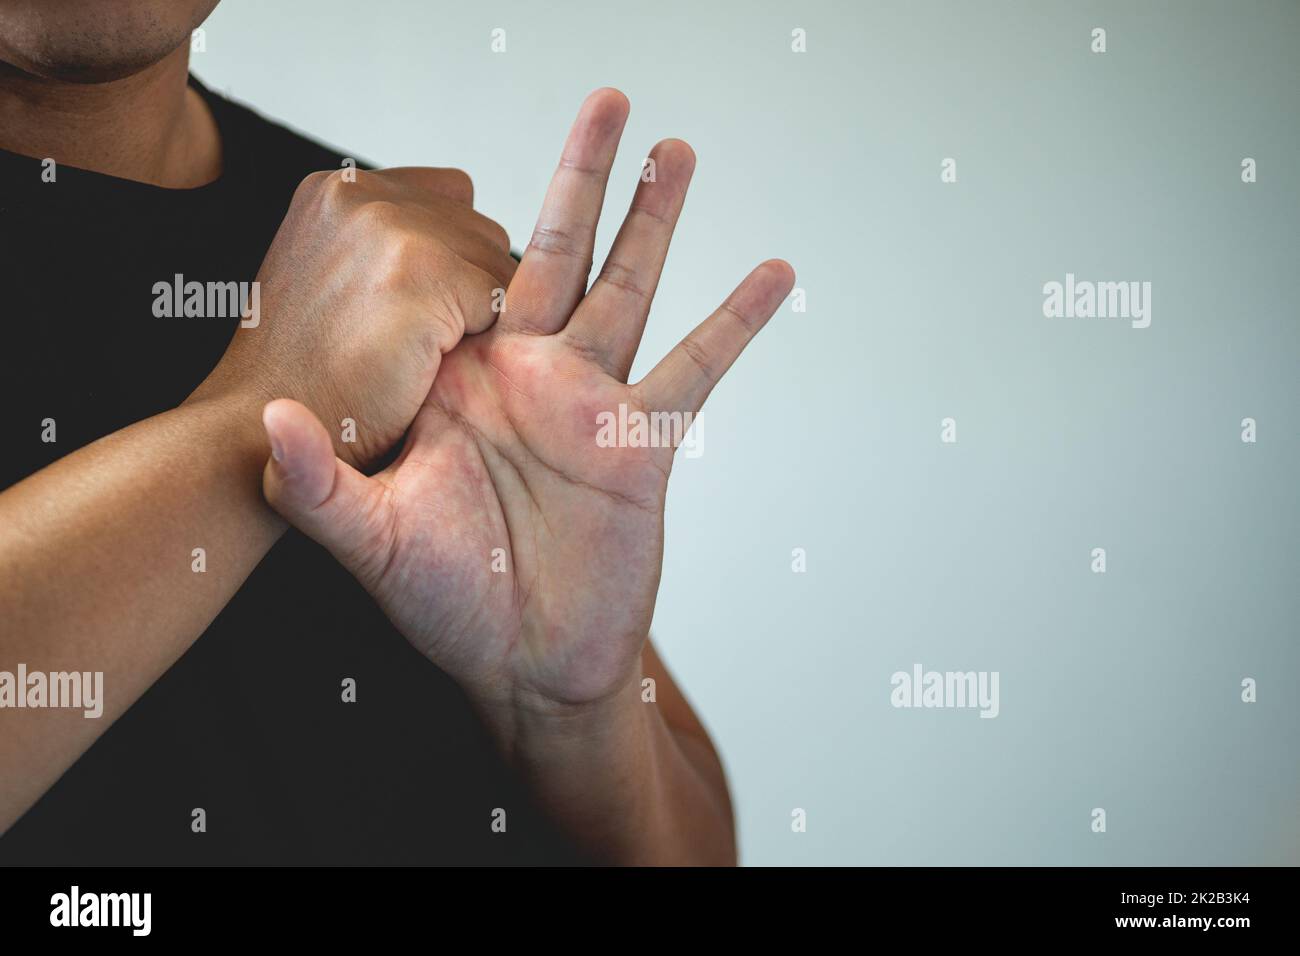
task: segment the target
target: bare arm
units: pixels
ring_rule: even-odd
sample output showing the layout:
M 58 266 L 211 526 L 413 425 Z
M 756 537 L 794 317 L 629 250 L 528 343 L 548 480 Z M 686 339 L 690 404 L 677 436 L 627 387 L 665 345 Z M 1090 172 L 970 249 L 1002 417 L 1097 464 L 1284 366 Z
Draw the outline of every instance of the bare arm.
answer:
M 285 528 L 263 502 L 258 484 L 266 446 L 255 415 L 222 402 L 195 402 L 138 423 L 78 450 L 0 494 L 0 670 L 15 672 L 21 662 L 29 672 L 103 672 L 103 712 L 99 718 L 87 718 L 81 709 L 0 709 L 0 833 L 7 829 L 201 634 Z M 205 549 L 206 572 L 192 571 L 194 548 Z
M 643 649 L 642 662 L 643 675 L 655 681 L 658 707 L 664 722 L 679 749 L 717 808 L 716 824 L 725 834 L 725 863 L 737 863 L 733 810 L 725 771 L 711 738 L 689 702 L 659 657 L 651 639 Z

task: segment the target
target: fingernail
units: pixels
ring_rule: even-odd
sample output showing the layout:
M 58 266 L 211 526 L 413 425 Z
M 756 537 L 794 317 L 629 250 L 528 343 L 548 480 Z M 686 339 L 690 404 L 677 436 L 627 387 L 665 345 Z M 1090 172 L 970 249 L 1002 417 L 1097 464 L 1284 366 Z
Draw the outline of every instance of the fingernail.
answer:
M 283 458 L 283 449 L 278 439 L 274 436 L 270 436 L 271 450 L 272 458 L 277 462 L 281 462 Z

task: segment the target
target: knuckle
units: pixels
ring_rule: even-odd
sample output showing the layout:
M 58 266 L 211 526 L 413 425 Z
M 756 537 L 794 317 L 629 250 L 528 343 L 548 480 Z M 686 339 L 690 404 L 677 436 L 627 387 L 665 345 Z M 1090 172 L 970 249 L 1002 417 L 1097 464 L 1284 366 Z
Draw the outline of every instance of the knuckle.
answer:
M 348 170 L 340 168 L 335 170 L 321 170 L 309 174 L 302 179 L 293 196 L 293 205 L 309 204 L 315 209 L 327 215 L 338 215 L 348 208 L 348 203 L 355 203 L 364 196 L 365 187 L 359 185 L 359 180 L 344 178 Z
M 472 198 L 474 188 L 472 179 L 468 173 L 458 168 L 446 168 L 438 171 L 438 177 L 442 182 L 449 193 L 457 197 L 468 196 Z
M 593 251 L 589 243 L 585 242 L 579 237 L 568 231 L 560 228 L 544 226 L 539 224 L 535 229 L 530 240 L 529 248 L 550 255 L 556 255 L 573 259 L 586 264 L 588 273 L 593 262 L 592 255 Z
M 490 234 L 495 245 L 504 250 L 508 251 L 510 247 L 510 239 L 507 230 L 500 224 L 494 220 L 484 217 Z
M 717 378 L 712 358 L 709 352 L 694 335 L 689 335 L 679 343 L 684 356 L 694 364 L 709 382 L 715 382 Z
M 299 185 L 299 189 L 308 191 L 319 189 L 322 185 L 334 172 L 330 170 L 316 170 L 305 175 Z
M 402 211 L 398 205 L 388 200 L 379 199 L 367 202 L 358 207 L 355 213 L 356 219 L 362 227 L 376 232 L 395 233 L 402 233 L 401 225 L 403 220 Z
M 383 209 L 369 210 L 370 203 L 362 213 L 365 223 L 362 229 L 364 240 L 371 248 L 376 249 L 376 286 L 391 291 L 410 286 L 424 273 L 429 271 L 429 265 L 436 253 L 436 243 L 415 230 L 406 227 L 392 211 Z
M 347 194 L 353 186 L 345 177 L 343 168 L 325 172 L 319 182 L 318 189 L 321 195 L 330 200 L 337 201 Z
M 462 330 L 481 331 L 488 327 L 496 320 L 501 301 L 505 294 L 505 285 L 496 278 L 480 270 L 474 269 L 468 271 L 464 277 L 464 284 L 456 290 L 455 300 L 459 308 Z
M 650 293 L 641 280 L 639 270 L 625 263 L 612 260 L 607 260 L 600 274 L 599 280 L 614 288 L 621 290 L 635 299 L 648 302 L 650 298 Z
M 325 180 L 332 174 L 328 171 L 315 171 L 305 176 L 298 185 L 292 197 L 292 203 L 297 205 L 315 198 L 322 192 Z
M 465 331 L 465 311 L 457 290 L 453 287 L 445 287 L 439 305 L 433 309 L 424 322 L 420 342 L 425 354 L 430 355 L 447 352 L 459 342 Z
M 755 316 L 738 307 L 729 300 L 722 305 L 722 311 L 731 317 L 744 331 L 747 336 L 752 337 L 758 332 L 762 324 Z
M 565 341 L 573 351 L 583 362 L 599 366 L 603 366 L 606 360 L 605 350 L 598 347 L 586 336 L 570 328 L 566 328 L 563 333 Z

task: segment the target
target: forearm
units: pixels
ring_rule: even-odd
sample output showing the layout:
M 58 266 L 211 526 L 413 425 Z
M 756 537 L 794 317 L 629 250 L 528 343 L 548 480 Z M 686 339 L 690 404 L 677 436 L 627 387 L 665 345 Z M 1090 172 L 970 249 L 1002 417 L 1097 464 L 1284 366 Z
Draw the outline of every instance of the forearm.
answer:
M 260 499 L 260 473 L 266 452 L 257 434 L 257 415 L 216 403 L 193 403 L 135 424 L 73 453 L 0 494 L 0 670 L 15 674 L 21 663 L 29 673 L 103 672 L 102 716 L 87 719 L 81 709 L 0 708 L 0 833 L 9 827 L 204 631 L 280 534 L 284 526 Z M 204 565 L 196 565 L 196 548 L 202 548 Z
M 596 862 L 639 865 L 731 865 L 736 862 L 734 828 L 724 774 L 708 739 L 668 723 L 658 705 L 641 701 L 639 679 L 619 693 L 596 704 L 577 707 L 542 704 L 527 697 L 482 708 L 488 724 L 511 765 L 532 790 L 543 810 Z

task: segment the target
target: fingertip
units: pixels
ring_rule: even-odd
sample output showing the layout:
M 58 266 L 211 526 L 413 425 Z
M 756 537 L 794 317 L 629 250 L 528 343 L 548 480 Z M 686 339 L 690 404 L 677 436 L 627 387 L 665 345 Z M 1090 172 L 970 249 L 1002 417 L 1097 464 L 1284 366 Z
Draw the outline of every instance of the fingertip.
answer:
M 606 134 L 621 131 L 630 113 L 630 101 L 622 92 L 613 88 L 607 87 L 593 91 L 585 100 L 579 112 L 579 118 L 584 121 L 595 131 Z
M 265 404 L 262 414 L 262 421 L 271 445 L 271 458 L 283 478 L 295 481 L 313 476 L 322 461 L 332 461 L 334 453 L 328 434 L 314 414 L 299 402 L 289 399 L 277 399 Z
M 769 259 L 756 266 L 735 291 L 731 298 L 733 305 L 746 314 L 763 315 L 764 321 L 772 316 L 793 288 L 795 273 L 789 263 L 781 259 Z
M 774 310 L 780 305 L 793 290 L 796 277 L 793 267 L 783 259 L 776 258 L 765 261 L 754 271 Z
M 776 285 L 784 285 L 788 291 L 792 288 L 796 278 L 794 267 L 788 261 L 778 258 L 765 260 L 758 268 Z
M 651 151 L 651 155 L 655 157 L 658 164 L 661 168 L 666 168 L 669 173 L 676 176 L 689 177 L 693 172 L 696 165 L 696 154 L 690 144 L 683 140 L 675 138 L 667 138 L 657 143 Z
M 624 112 L 630 111 L 630 99 L 620 90 L 613 87 L 601 87 L 588 94 L 584 105 Z
M 285 407 L 294 404 L 286 399 L 276 399 L 266 404 L 263 408 L 261 418 L 271 449 L 271 458 L 278 463 L 283 463 L 285 456 L 285 437 L 286 425 L 285 418 L 291 411 Z
M 277 427 L 286 415 L 292 413 L 292 408 L 298 404 L 291 399 L 281 398 L 272 400 L 265 405 L 262 411 L 262 422 L 268 430 Z

